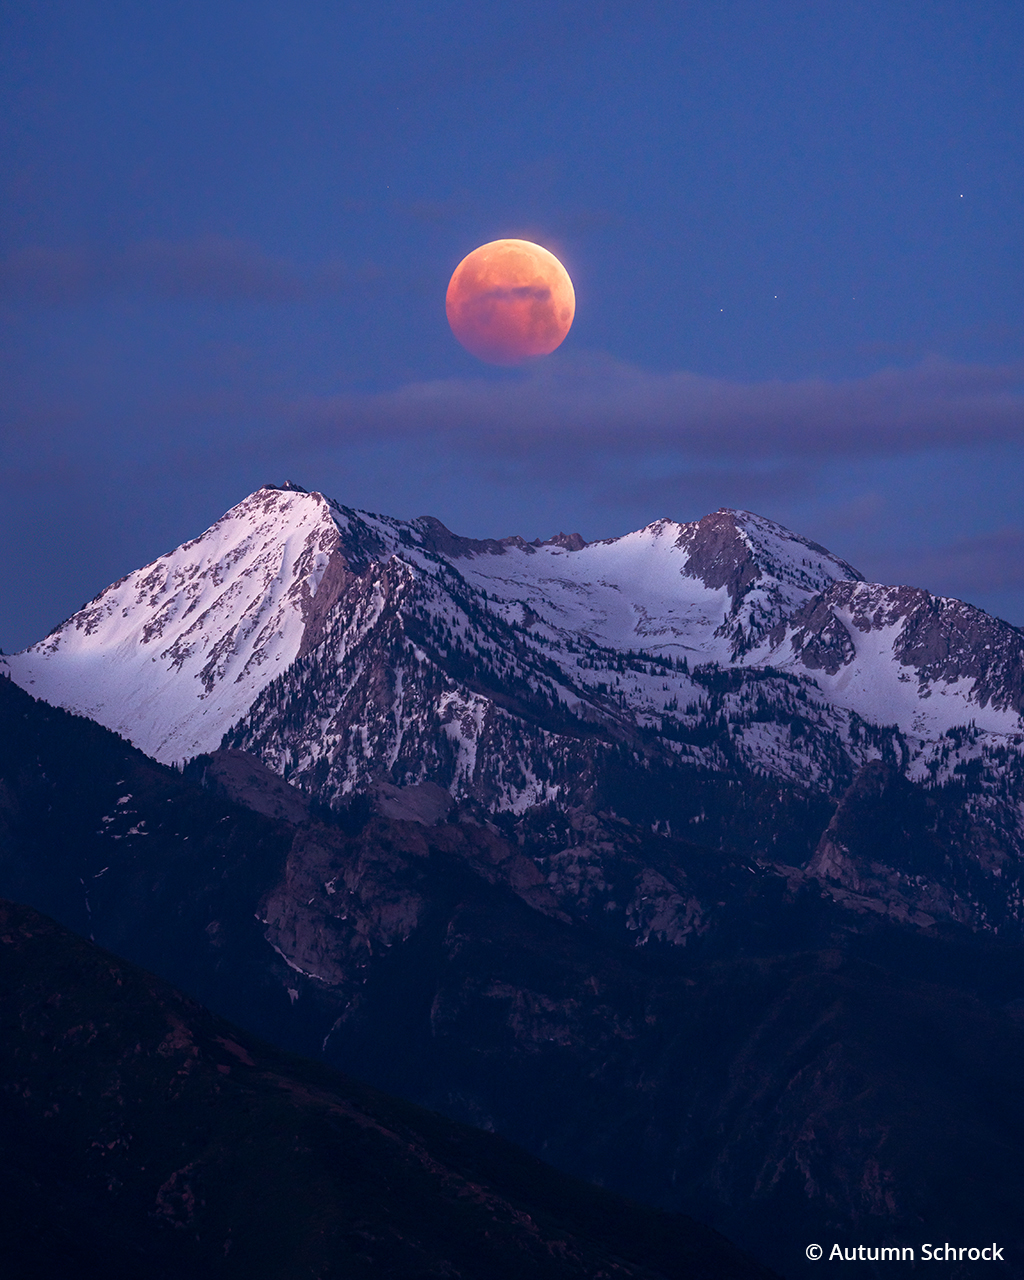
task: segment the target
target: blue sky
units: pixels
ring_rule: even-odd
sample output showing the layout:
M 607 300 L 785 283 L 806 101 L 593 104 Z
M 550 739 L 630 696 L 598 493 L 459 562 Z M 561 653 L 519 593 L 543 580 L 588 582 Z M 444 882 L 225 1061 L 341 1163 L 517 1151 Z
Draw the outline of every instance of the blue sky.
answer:
M 659 518 L 694 519 L 720 506 L 749 507 L 819 541 L 872 577 L 960 596 L 1024 625 L 1024 206 L 1024 9 L 1012 2 L 930 3 L 558 3 L 227 3 L 0 3 L 0 468 L 2 531 L 0 646 L 9 651 L 35 640 L 109 582 L 198 532 L 260 483 L 289 478 L 351 504 L 405 517 L 432 513 L 462 534 L 609 537 Z M 458 346 L 445 324 L 444 293 L 453 268 L 475 246 L 504 235 L 535 239 L 560 256 L 575 281 L 577 316 L 567 341 L 548 359 L 512 372 L 481 365 Z

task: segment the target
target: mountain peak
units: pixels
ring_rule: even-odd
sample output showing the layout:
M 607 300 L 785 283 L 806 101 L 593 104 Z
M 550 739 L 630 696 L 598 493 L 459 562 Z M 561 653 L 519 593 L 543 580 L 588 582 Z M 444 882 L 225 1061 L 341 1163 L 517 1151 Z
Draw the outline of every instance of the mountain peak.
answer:
M 570 551 L 578 551 L 589 545 L 578 532 L 568 534 L 560 532 L 546 540 L 536 539 L 531 545 L 536 547 L 547 546 L 558 546 Z
M 128 736 L 140 748 L 162 760 L 180 760 L 218 747 L 225 728 L 242 714 L 258 691 L 297 657 L 309 623 L 324 613 L 321 586 L 336 598 L 349 571 L 339 560 L 339 528 L 326 499 L 303 489 L 262 487 L 231 509 L 202 534 L 110 586 L 38 644 L 11 659 L 14 678 L 36 696 L 85 714 Z
M 724 587 L 735 604 L 759 578 L 766 575 L 801 586 L 805 590 L 821 591 L 836 580 L 863 581 L 863 575 L 819 544 L 796 534 L 770 519 L 745 510 L 721 508 L 696 522 L 682 526 L 677 545 L 688 552 L 687 572 L 713 589 Z
M 663 518 L 623 536 L 588 543 L 576 532 L 542 539 L 462 537 L 431 515 L 408 521 L 346 507 L 290 482 L 256 490 L 198 537 L 107 588 L 44 641 L 2 663 L 22 689 L 99 721 L 166 763 L 214 751 L 244 720 L 259 739 L 234 741 L 303 786 L 310 770 L 331 769 L 330 795 L 340 795 L 387 775 L 398 785 L 420 783 L 429 773 L 425 752 L 473 779 L 481 742 L 506 731 L 525 707 L 540 724 L 617 736 L 702 714 L 706 699 L 686 673 L 695 665 L 732 669 L 729 679 L 748 680 L 737 668 L 780 668 L 819 692 L 833 706 L 880 724 L 898 723 L 925 736 L 980 715 L 991 732 L 1017 732 L 1023 706 L 1020 635 L 964 605 L 901 589 L 868 586 L 848 563 L 764 516 L 724 507 L 686 525 Z M 548 795 L 544 775 L 509 771 L 493 784 L 502 804 L 527 805 Z M 263 751 L 275 733 L 289 745 Z M 301 743 L 288 738 L 301 721 Z
M 682 529 L 676 545 L 688 551 L 687 572 L 713 590 L 725 587 L 734 603 L 754 581 L 762 576 L 762 571 L 753 556 L 749 538 L 744 537 L 742 524 L 737 518 L 737 513 L 728 509 L 721 509 Z

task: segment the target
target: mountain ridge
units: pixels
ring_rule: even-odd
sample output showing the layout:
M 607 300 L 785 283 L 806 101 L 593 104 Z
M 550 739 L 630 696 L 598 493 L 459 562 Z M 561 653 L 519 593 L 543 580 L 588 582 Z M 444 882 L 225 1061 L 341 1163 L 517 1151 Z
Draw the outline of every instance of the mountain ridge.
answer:
M 895 755 L 864 768 L 838 803 L 752 777 L 692 773 L 678 804 L 697 806 L 701 823 L 647 821 L 665 778 L 644 794 L 624 756 L 589 808 L 534 807 L 515 820 L 473 811 L 442 788 L 383 786 L 333 810 L 292 789 L 257 759 L 231 750 L 197 760 L 184 774 L 152 760 L 96 723 L 31 698 L 8 679 L 0 682 L 0 894 L 25 900 L 188 990 L 240 1026 L 454 1118 L 501 1133 L 569 1172 L 707 1222 L 787 1276 L 799 1272 L 808 1239 L 917 1244 L 940 1233 L 992 1235 L 1007 1244 L 1007 1275 L 1020 1276 L 1024 1114 L 1016 1084 L 1024 1057 L 1019 1008 L 1024 998 L 1024 950 L 1012 916 L 999 917 L 984 859 L 1013 879 L 1011 858 L 975 837 L 961 793 L 922 789 L 899 772 Z M 808 866 L 816 847 L 830 865 Z M 926 900 L 935 880 L 946 899 Z
M 113 584 L 39 643 L 5 661 L 13 679 L 61 705 L 95 716 L 161 759 L 182 759 L 214 747 L 274 677 L 325 640 L 328 616 L 347 589 L 375 563 L 399 558 L 418 573 L 439 578 L 450 564 L 464 590 L 484 596 L 504 619 L 550 644 L 575 639 L 620 653 L 635 651 L 727 666 L 772 664 L 812 672 L 820 669 L 799 636 L 799 624 L 815 624 L 806 606 L 840 582 L 864 582 L 861 574 L 823 548 L 758 515 L 724 508 L 688 525 L 660 519 L 632 533 L 588 544 L 574 534 L 526 543 L 522 538 L 466 539 L 449 531 L 433 516 L 405 522 L 344 507 L 292 485 L 257 490 L 199 537 Z M 998 680 L 983 689 L 977 709 L 1020 709 L 1020 690 L 1003 699 Z M 116 706 L 125 678 L 139 689 L 134 703 Z M 147 687 L 179 705 L 156 714 Z M 986 626 L 1003 643 L 1017 630 L 991 619 Z M 959 669 L 948 654 L 944 669 L 928 676 L 949 682 Z M 970 606 L 960 606 L 972 619 L 988 617 Z M 976 656 L 970 675 L 983 680 Z M 1009 732 L 1009 721 L 986 727 Z M 633 588 L 623 596 L 623 575 Z
M 941 803 L 944 838 L 968 841 L 958 865 L 971 866 L 968 902 L 961 873 L 933 865 L 927 890 L 910 895 L 978 928 L 1022 927 L 1024 815 L 1019 799 L 1024 760 L 1024 633 L 967 605 L 912 588 L 865 583 L 856 569 L 815 543 L 753 513 L 722 509 L 688 525 L 662 519 L 621 537 L 586 543 L 574 534 L 541 540 L 460 538 L 431 516 L 408 522 L 347 508 L 293 484 L 255 491 L 202 535 L 110 587 L 43 642 L 2 662 L 22 688 L 107 724 L 159 759 L 179 762 L 225 748 L 254 756 L 315 803 L 342 808 L 358 795 L 429 785 L 443 789 L 465 819 L 495 823 L 510 838 L 533 811 L 554 807 L 563 848 L 572 846 L 571 814 L 621 806 L 657 830 L 703 830 L 708 802 L 724 822 L 721 797 L 740 786 L 763 815 L 744 837 L 746 856 L 802 868 L 852 905 L 853 880 L 870 881 L 884 909 L 908 915 L 898 848 L 885 874 L 852 871 L 840 857 L 815 859 L 821 829 L 787 854 L 769 831 L 773 784 L 798 797 L 805 810 L 838 805 L 863 771 L 881 761 L 925 790 L 962 787 L 968 827 Z M 540 870 L 564 897 L 559 867 L 538 851 Z M 667 934 L 689 937 L 684 894 Z M 730 819 L 715 838 L 738 838 Z M 923 907 L 906 918 L 932 919 Z
M 342 1074 L 272 1049 L 135 966 L 87 942 L 27 907 L 0 900 L 0 1055 L 5 1083 L 0 1109 L 5 1138 L 0 1178 L 5 1270 L 26 1280 L 59 1275 L 145 1280 L 155 1277 L 296 1277 L 310 1275 L 418 1280 L 421 1276 L 652 1280 L 729 1275 L 772 1280 L 770 1272 L 694 1221 L 641 1207 L 562 1175 L 499 1139 L 385 1095 Z

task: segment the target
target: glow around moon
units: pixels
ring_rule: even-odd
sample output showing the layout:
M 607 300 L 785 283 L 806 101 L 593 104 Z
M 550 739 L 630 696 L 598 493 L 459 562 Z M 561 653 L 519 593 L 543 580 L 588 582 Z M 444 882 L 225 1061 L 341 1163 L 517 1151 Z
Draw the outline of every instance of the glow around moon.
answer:
M 539 245 L 518 239 L 505 239 L 488 243 L 471 252 L 457 267 L 449 284 L 446 300 L 447 317 L 455 337 L 472 354 L 485 362 L 510 366 L 551 353 L 561 344 L 571 327 L 575 311 L 575 295 L 570 277 L 557 258 Z

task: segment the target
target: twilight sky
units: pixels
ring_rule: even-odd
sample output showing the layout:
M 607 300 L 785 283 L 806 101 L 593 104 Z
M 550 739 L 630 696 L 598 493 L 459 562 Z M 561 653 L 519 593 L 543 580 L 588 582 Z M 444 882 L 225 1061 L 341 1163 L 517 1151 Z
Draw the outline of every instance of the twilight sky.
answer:
M 620 1 L 280 0 L 0 0 L 0 519 L 0 645 L 9 652 L 36 640 L 109 582 L 196 534 L 262 482 L 292 479 L 351 505 L 405 517 L 431 513 L 462 534 L 611 537 L 661 517 L 692 520 L 720 506 L 748 507 L 824 544 L 874 580 L 920 584 L 1024 624 L 1024 59 L 1024 9 L 1017 0 Z M 537 240 L 562 258 L 577 289 L 576 324 L 558 352 L 524 371 L 490 368 L 467 355 L 448 331 L 443 298 L 453 267 L 476 245 L 507 235 Z

